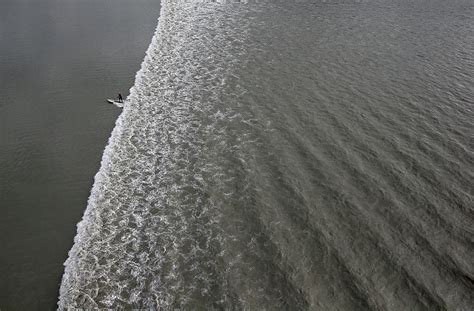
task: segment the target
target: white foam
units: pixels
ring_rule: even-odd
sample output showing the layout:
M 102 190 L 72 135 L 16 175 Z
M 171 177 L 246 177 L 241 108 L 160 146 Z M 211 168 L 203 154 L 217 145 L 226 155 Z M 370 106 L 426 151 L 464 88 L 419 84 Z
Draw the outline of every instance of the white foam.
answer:
M 216 169 L 205 162 L 207 145 L 218 140 L 219 126 L 229 114 L 219 101 L 221 83 L 232 70 L 238 50 L 232 48 L 233 39 L 226 36 L 230 22 L 238 16 L 238 6 L 222 7 L 227 1 L 169 1 L 162 1 L 159 24 L 123 110 L 117 121 L 104 152 L 100 169 L 96 176 L 82 221 L 78 225 L 77 234 L 65 266 L 58 305 L 59 309 L 83 307 L 115 308 L 136 306 L 153 308 L 175 304 L 176 297 L 180 297 L 179 305 L 184 305 L 193 298 L 193 291 L 210 295 L 215 282 L 223 282 L 212 268 L 220 240 L 218 227 L 214 225 L 218 220 L 218 210 L 207 197 L 209 178 Z M 241 40 L 245 33 L 240 33 L 234 40 Z

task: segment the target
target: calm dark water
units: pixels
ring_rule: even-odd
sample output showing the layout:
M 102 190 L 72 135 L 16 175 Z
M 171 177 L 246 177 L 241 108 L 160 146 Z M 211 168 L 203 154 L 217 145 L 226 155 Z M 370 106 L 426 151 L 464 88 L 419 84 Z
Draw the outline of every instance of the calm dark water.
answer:
M 64 262 L 76 231 L 75 226 L 84 211 L 94 175 L 99 167 L 101 155 L 120 110 L 103 102 L 120 91 L 127 94 L 152 36 L 159 13 L 159 0 L 1 0 L 0 5 L 0 252 L 0 310 L 46 310 L 55 308 Z
M 267 1 L 203 1 L 163 0 L 160 23 L 126 106 L 113 132 L 90 196 L 90 200 L 67 262 L 60 293 L 60 307 L 281 310 L 474 310 L 474 202 L 474 110 L 473 95 L 474 53 L 474 4 L 471 0 Z

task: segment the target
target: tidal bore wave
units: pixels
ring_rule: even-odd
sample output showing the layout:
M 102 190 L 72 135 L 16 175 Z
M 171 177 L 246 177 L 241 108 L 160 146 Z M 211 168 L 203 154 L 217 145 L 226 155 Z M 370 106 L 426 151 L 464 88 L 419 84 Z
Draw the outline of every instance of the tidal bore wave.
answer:
M 472 310 L 474 305 L 473 216 L 474 153 L 472 112 L 473 26 L 467 21 L 473 10 L 468 1 L 355 1 L 203 1 L 163 0 L 158 27 L 125 106 L 108 143 L 74 245 L 69 254 L 60 290 L 59 309 L 78 308 L 218 309 L 409 310 Z

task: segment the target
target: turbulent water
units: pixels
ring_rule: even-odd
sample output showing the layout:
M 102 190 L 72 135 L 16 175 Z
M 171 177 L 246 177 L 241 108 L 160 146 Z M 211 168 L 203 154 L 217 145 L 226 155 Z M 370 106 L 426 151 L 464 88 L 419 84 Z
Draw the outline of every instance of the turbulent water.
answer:
M 473 84 L 474 62 L 474 4 L 471 0 L 265 1 L 203 1 L 163 0 L 158 28 L 108 145 L 66 266 L 60 293 L 59 308 L 123 308 L 368 310 L 472 310 L 474 306 L 474 216 L 473 209 L 474 159 Z

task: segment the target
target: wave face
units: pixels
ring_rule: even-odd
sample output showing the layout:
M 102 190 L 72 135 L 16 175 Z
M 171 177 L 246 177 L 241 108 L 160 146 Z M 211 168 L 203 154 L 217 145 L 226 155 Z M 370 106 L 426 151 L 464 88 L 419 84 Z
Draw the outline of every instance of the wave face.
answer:
M 474 69 L 472 7 L 469 1 L 285 1 L 197 1 L 163 0 L 159 24 L 127 103 L 110 138 L 73 246 L 69 254 L 60 291 L 59 309 L 74 308 L 224 309 L 409 310 L 467 310 L 474 306 L 473 220 L 474 148 L 473 137 L 472 74 Z

